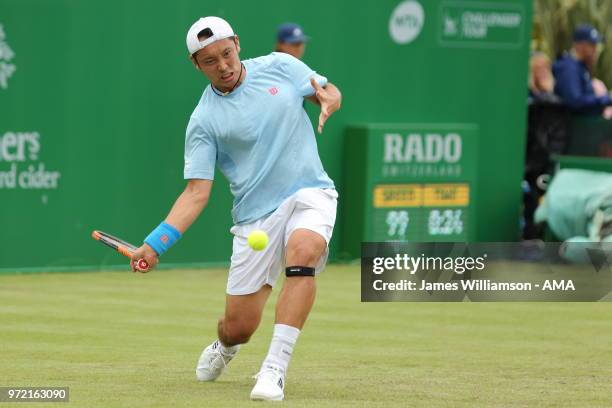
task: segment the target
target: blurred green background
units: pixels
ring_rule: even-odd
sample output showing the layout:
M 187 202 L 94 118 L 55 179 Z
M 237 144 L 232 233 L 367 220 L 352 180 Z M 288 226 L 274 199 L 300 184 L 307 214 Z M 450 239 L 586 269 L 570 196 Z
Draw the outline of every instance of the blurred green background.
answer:
M 317 137 L 324 166 L 340 191 L 340 210 L 331 247 L 333 260 L 341 257 L 341 233 L 348 222 L 344 214 L 354 199 L 343 194 L 347 179 L 352 176 L 344 171 L 353 158 L 343 155 L 343 144 L 352 142 L 345 132 L 348 126 L 362 124 L 463 124 L 478 127 L 476 178 L 472 181 L 480 193 L 471 200 L 478 215 L 473 238 L 480 241 L 506 241 L 518 238 L 525 123 L 525 89 L 532 17 L 530 0 L 450 2 L 420 1 L 424 17 L 419 21 L 396 11 L 412 1 L 325 2 L 320 0 L 299 4 L 275 0 L 262 3 L 182 0 L 170 2 L 152 1 L 4 0 L 0 3 L 0 20 L 5 36 L 2 42 L 9 45 L 15 55 L 9 61 L 17 68 L 0 91 L 0 137 L 10 135 L 8 147 L 15 157 L 17 134 L 31 132 L 40 149 L 26 137 L 23 160 L 0 160 L 0 172 L 9 172 L 15 164 L 18 173 L 44 162 L 45 170 L 61 173 L 57 189 L 0 188 L 0 269 L 6 271 L 27 268 L 100 268 L 124 262 L 118 255 L 93 244 L 88 235 L 94 229 L 101 229 L 138 244 L 163 218 L 186 183 L 182 180 L 184 131 L 189 117 L 207 82 L 188 62 L 185 41 L 186 30 L 199 16 L 216 15 L 226 18 L 240 36 L 243 59 L 268 54 L 274 47 L 276 26 L 285 21 L 297 21 L 312 38 L 306 49 L 305 62 L 339 86 L 344 96 L 343 108 L 330 119 L 323 135 Z M 208 208 L 178 246 L 163 258 L 165 263 L 228 263 L 231 250 L 231 198 L 226 181 L 219 173 Z M 471 11 L 510 11 L 519 16 L 518 24 L 511 29 L 491 28 L 490 36 L 480 41 L 451 41 L 445 38 L 447 18 Z M 411 42 L 397 43 L 390 34 L 390 26 L 418 33 Z M 315 106 L 306 107 L 312 120 L 319 114 Z

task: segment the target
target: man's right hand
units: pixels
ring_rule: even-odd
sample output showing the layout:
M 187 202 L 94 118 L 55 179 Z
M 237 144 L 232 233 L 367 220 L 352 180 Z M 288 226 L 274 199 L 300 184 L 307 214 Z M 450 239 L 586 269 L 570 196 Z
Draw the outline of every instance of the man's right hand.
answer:
M 147 244 L 145 243 L 135 251 L 132 255 L 130 265 L 133 272 L 138 272 L 145 273 L 150 271 L 155 268 L 159 261 L 157 253 Z M 149 264 L 149 268 L 145 271 L 140 270 L 135 267 L 136 263 L 139 259 L 143 259 Z

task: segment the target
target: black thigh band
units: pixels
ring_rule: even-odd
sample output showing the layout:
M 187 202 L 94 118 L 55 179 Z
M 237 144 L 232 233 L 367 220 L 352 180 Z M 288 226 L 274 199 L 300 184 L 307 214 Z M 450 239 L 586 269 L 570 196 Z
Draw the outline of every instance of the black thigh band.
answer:
M 299 266 L 289 266 L 291 267 L 286 267 L 285 273 L 286 272 L 286 277 L 305 276 L 315 276 L 315 268 Z

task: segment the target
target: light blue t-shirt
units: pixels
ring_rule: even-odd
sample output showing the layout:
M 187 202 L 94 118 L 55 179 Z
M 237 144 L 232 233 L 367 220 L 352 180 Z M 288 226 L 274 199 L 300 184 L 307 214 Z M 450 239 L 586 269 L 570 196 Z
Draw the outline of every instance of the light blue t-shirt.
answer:
M 303 107 L 304 97 L 315 93 L 309 79 L 313 76 L 322 87 L 327 83 L 327 79 L 317 74 L 301 61 L 285 53 L 273 53 L 266 56 L 242 61 L 246 70 L 246 76 L 242 84 L 226 96 L 217 95 L 209 85 L 205 90 L 189 121 L 186 134 L 184 178 L 213 180 L 215 163 L 228 180 L 234 198 L 232 217 L 236 224 L 250 223 L 274 211 L 283 201 L 301 188 L 334 188 L 334 184 L 324 170 L 319 157 L 313 127 Z

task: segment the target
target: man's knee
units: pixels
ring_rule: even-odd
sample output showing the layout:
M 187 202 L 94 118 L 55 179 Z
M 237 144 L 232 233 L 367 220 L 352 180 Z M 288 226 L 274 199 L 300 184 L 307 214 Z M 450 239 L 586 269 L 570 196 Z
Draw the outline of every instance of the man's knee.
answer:
M 219 333 L 221 342 L 228 346 L 247 343 L 252 335 L 256 331 L 257 326 L 244 321 L 221 319 L 219 323 Z
M 297 243 L 288 249 L 287 257 L 289 265 L 287 266 L 315 266 L 324 252 L 325 247 L 311 243 Z

